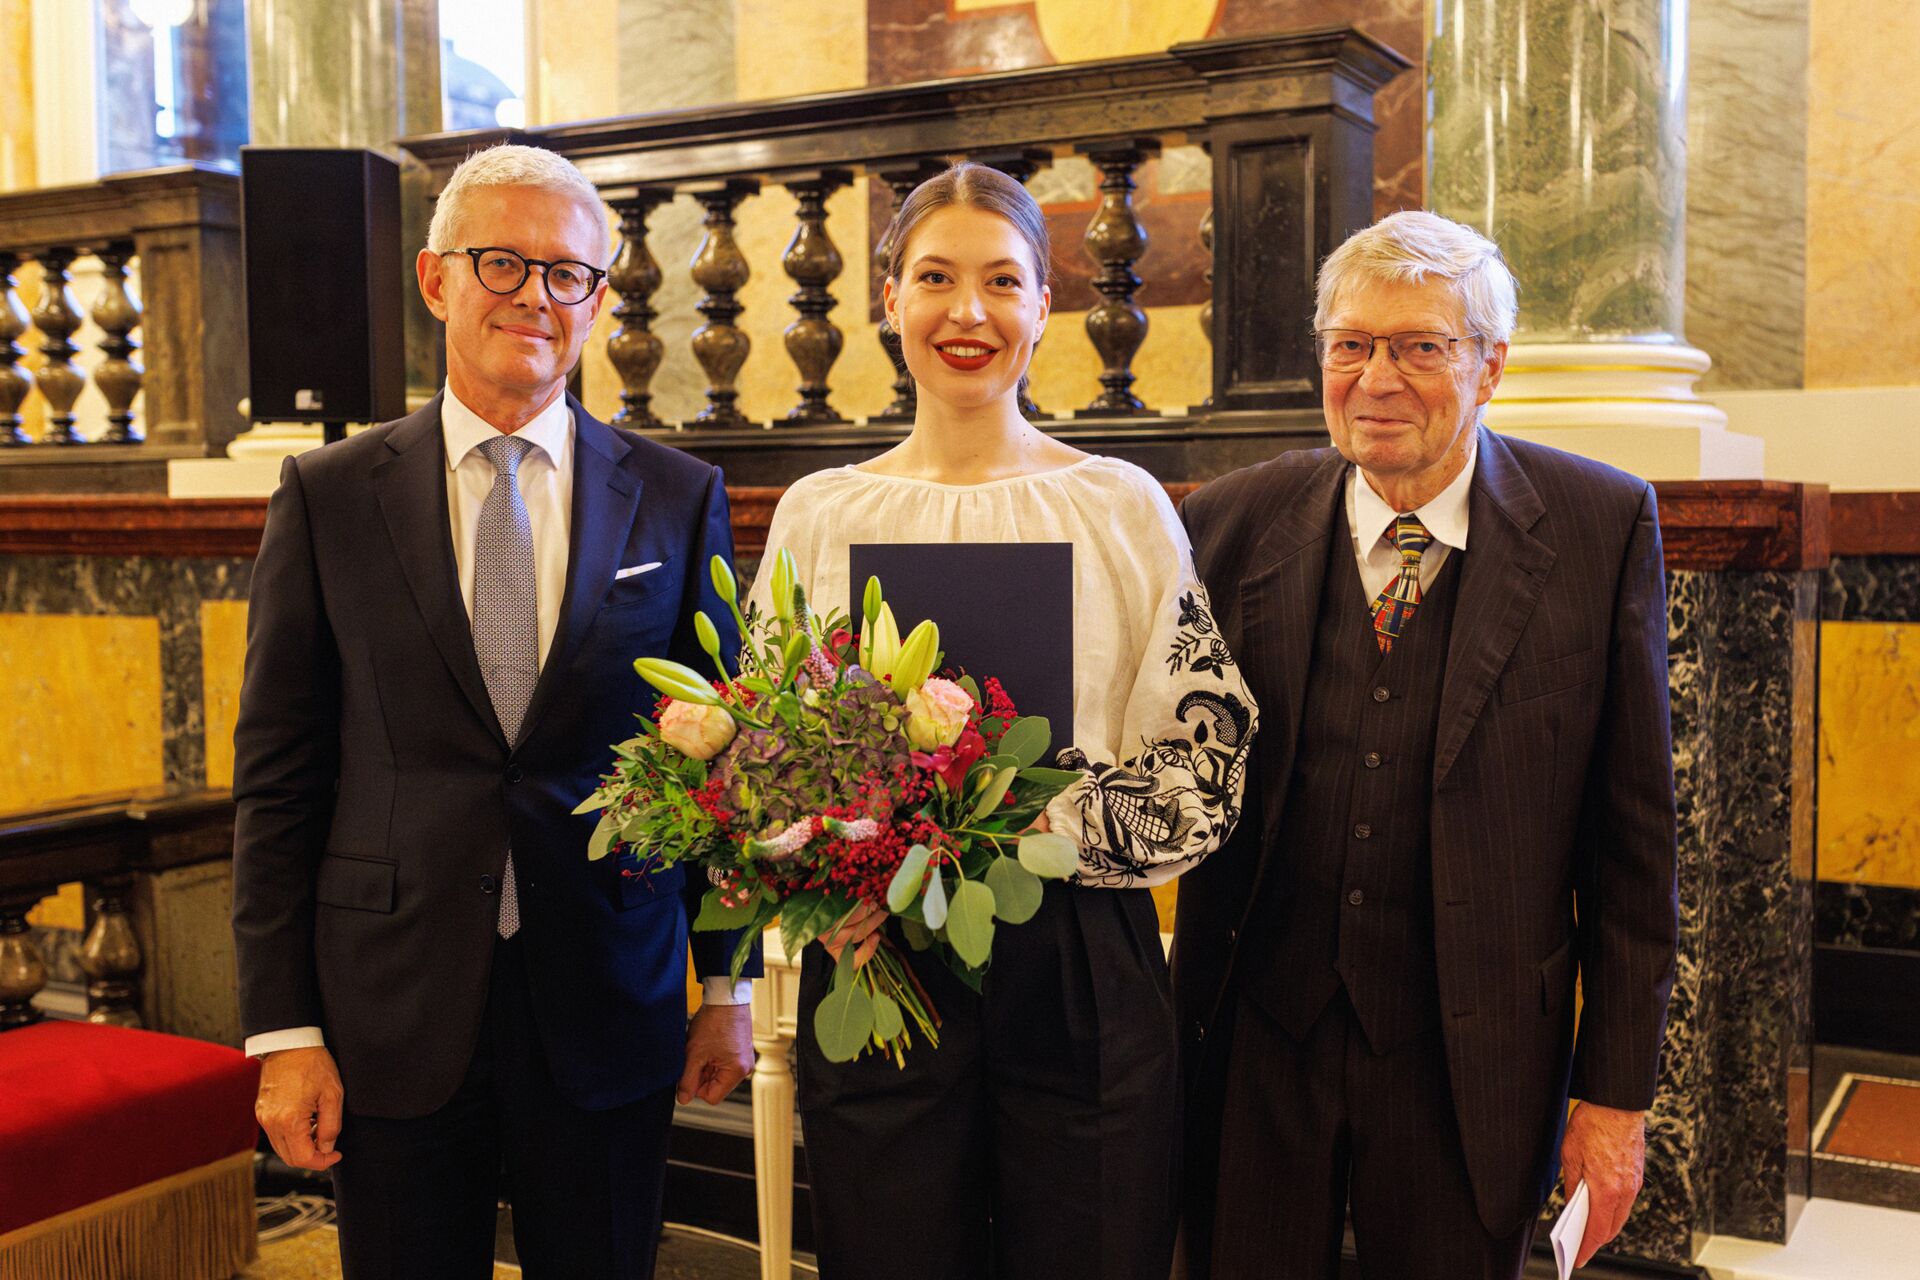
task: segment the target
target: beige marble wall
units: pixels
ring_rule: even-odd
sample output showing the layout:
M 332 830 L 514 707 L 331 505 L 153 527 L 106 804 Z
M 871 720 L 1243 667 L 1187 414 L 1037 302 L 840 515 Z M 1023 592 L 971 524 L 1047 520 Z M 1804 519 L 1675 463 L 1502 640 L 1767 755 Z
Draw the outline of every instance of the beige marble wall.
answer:
M 1802 381 L 1807 223 L 1807 163 L 1808 31 L 1810 0 L 1694 0 L 1691 7 L 1687 129 L 1686 336 L 1689 343 L 1710 353 L 1715 364 L 1700 389 L 1798 387 Z
M 1920 332 L 1920 98 L 1920 6 L 1909 0 L 1815 0 L 1811 14 L 1807 208 L 1806 381 L 1809 386 L 1911 385 L 1920 381 L 1910 355 Z
M 438 130 L 441 118 L 437 0 L 391 0 L 343 5 L 334 0 L 248 0 L 250 132 L 255 145 L 388 147 L 397 137 Z

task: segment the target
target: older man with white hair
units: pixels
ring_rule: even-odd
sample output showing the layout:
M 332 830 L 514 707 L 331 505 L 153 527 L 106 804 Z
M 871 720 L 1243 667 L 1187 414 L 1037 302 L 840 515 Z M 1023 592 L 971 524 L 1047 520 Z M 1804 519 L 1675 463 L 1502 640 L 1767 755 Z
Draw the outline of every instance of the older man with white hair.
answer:
M 564 389 L 604 297 L 609 244 L 605 209 L 592 185 L 564 158 L 536 148 L 503 145 L 471 156 L 451 176 L 416 264 L 420 289 L 446 330 L 446 387 L 416 414 L 287 462 L 273 497 L 252 582 L 247 660 L 236 739 L 235 927 L 246 1052 L 264 1058 L 256 1114 L 287 1164 L 333 1172 L 345 1277 L 490 1277 L 498 1200 L 509 1199 L 518 1254 L 531 1275 L 638 1278 L 652 1274 L 668 1136 L 675 1099 L 717 1102 L 752 1068 L 747 993 L 725 979 L 731 939 L 694 935 L 707 1000 L 688 1027 L 685 988 L 688 912 L 705 886 L 636 856 L 588 861 L 592 817 L 572 814 L 651 699 L 631 663 L 652 654 L 704 666 L 693 614 L 727 619 L 707 572 L 711 555 L 732 553 L 726 493 L 718 469 L 593 419 Z
M 1373 1280 L 1519 1277 L 1557 1164 L 1568 1192 L 1585 1183 L 1590 1216 L 1577 1250 L 1582 1263 L 1619 1231 L 1636 1197 L 1676 954 L 1675 817 L 1668 718 L 1664 576 L 1655 497 L 1646 482 L 1589 460 L 1493 434 L 1480 420 L 1502 374 L 1515 319 L 1515 283 L 1496 246 L 1471 229 L 1425 212 L 1401 212 L 1355 234 L 1326 260 L 1318 281 L 1314 338 L 1333 448 L 1289 453 L 1206 485 L 1182 509 L 1220 629 L 1264 711 L 1243 817 L 1229 844 L 1181 882 L 1173 957 L 1176 1006 L 1186 1038 L 1190 1119 L 1181 1267 L 1189 1277 L 1335 1277 L 1350 1218 L 1362 1274 Z

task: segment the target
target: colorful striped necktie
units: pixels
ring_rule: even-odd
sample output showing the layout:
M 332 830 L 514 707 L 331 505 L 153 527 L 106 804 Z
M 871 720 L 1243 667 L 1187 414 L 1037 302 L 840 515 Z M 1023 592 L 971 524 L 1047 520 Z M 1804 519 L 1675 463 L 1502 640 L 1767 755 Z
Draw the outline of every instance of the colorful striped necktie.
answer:
M 1373 627 L 1380 652 L 1385 655 L 1413 617 L 1421 600 L 1419 571 L 1422 555 L 1434 539 L 1415 514 L 1398 515 L 1387 532 L 1400 552 L 1401 562 L 1399 573 L 1372 601 Z

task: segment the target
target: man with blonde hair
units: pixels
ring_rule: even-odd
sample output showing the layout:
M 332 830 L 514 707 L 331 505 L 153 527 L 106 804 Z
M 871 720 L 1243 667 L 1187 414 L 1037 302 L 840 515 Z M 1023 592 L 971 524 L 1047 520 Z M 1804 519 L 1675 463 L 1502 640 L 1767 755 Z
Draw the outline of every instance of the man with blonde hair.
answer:
M 1242 819 L 1227 846 L 1182 880 L 1173 956 L 1176 1007 L 1185 1037 L 1189 1118 L 1181 1266 L 1188 1277 L 1336 1277 L 1348 1218 L 1368 1280 L 1519 1277 L 1558 1162 L 1568 1192 L 1585 1182 L 1590 1206 L 1581 1262 L 1620 1231 L 1637 1193 L 1676 948 L 1675 818 L 1668 719 L 1664 575 L 1654 493 L 1645 482 L 1589 460 L 1493 434 L 1479 420 L 1501 377 L 1515 320 L 1515 283 L 1494 243 L 1433 213 L 1401 212 L 1355 234 L 1326 260 L 1318 281 L 1314 335 L 1332 448 L 1290 453 L 1207 484 L 1182 507 L 1219 627 L 1264 712 Z
M 727 500 L 719 470 L 595 419 L 564 390 L 606 293 L 607 214 L 595 190 L 565 158 L 532 147 L 501 146 L 473 155 L 451 175 L 415 267 L 427 306 L 446 326 L 446 387 L 416 414 L 285 463 L 252 578 L 247 660 L 236 739 L 235 927 L 246 1052 L 264 1058 L 256 1115 L 287 1164 L 333 1172 L 346 1278 L 491 1277 L 497 1201 L 510 1200 L 517 1253 L 532 1275 L 641 1278 L 652 1273 L 674 1101 L 720 1101 L 752 1066 L 746 995 L 724 977 L 732 940 L 707 932 L 693 938 L 707 999 L 688 1027 L 684 992 L 689 910 L 704 888 L 675 869 L 586 856 L 593 819 L 572 814 L 651 699 L 631 663 L 650 654 L 706 665 L 692 625 L 697 608 L 722 621 L 707 561 L 732 552 Z

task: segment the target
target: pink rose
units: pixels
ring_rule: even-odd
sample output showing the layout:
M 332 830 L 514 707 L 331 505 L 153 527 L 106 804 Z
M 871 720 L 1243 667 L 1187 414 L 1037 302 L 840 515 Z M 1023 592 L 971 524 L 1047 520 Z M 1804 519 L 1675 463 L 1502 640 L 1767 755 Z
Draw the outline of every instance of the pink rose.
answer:
M 926 752 L 957 741 L 973 713 L 974 705 L 969 695 L 955 683 L 938 677 L 924 680 L 920 687 L 907 695 L 904 705 L 909 714 L 906 732 L 913 745 Z
M 699 760 L 710 760 L 728 745 L 735 736 L 736 726 L 731 714 L 723 707 L 695 703 L 673 699 L 659 717 L 658 726 L 663 742 L 690 757 Z

